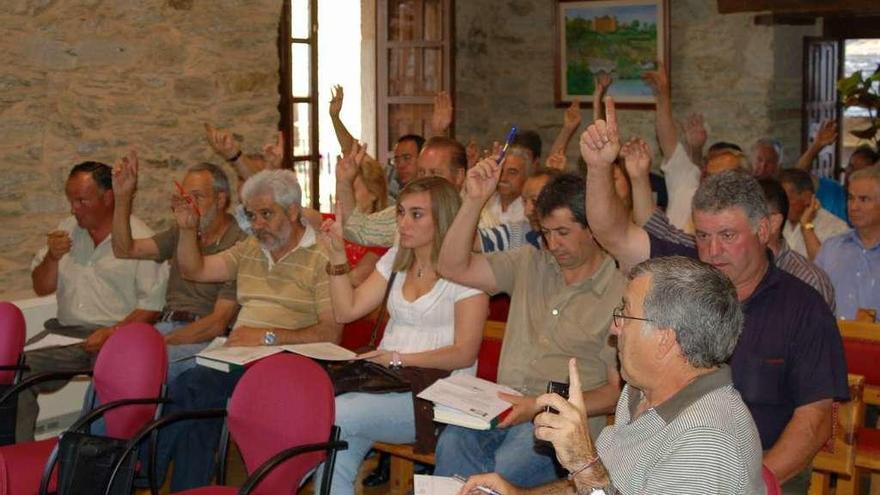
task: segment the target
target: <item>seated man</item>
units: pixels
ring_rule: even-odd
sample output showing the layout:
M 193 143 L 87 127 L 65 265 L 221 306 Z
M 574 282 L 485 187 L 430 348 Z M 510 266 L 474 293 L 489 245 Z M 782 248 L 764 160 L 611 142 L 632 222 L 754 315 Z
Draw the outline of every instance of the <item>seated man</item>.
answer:
M 880 290 L 877 286 L 877 282 L 880 278 L 880 166 L 876 165 L 855 172 L 850 176 L 848 186 L 848 214 L 854 228 L 843 234 L 831 238 L 824 242 L 816 260 L 817 265 L 827 272 L 834 286 L 837 304 L 837 317 L 845 319 L 859 319 L 859 309 L 868 310 L 863 318 L 873 320 L 880 309 Z M 874 318 L 870 318 L 870 310 L 874 310 Z
M 449 476 L 495 471 L 523 486 L 535 486 L 557 478 L 551 451 L 533 440 L 531 420 L 539 410 L 534 398 L 545 391 L 548 381 L 566 381 L 568 359 L 574 357 L 580 361 L 582 390 L 589 405 L 590 425 L 599 433 L 619 394 L 619 378 L 613 349 L 607 343 L 612 311 L 622 294 L 624 282 L 613 261 L 596 243 L 587 224 L 581 203 L 584 199 L 583 178 L 566 173 L 551 179 L 538 196 L 537 209 L 546 248 L 541 250 L 526 246 L 510 251 L 486 254 L 471 253 L 471 241 L 482 206 L 494 192 L 501 168 L 489 157 L 469 169 L 464 201 L 444 241 L 439 258 L 439 267 L 444 278 L 493 294 L 504 292 L 511 296 L 511 304 L 498 369 L 498 382 L 524 392 L 525 396 L 504 396 L 512 405 L 512 410 L 495 430 L 481 431 L 452 426 L 446 427 L 437 442 L 435 474 Z
M 73 215 L 62 221 L 56 230 L 48 234 L 48 245 L 37 254 L 32 263 L 32 278 L 34 291 L 41 296 L 55 293 L 58 305 L 57 319 L 49 320 L 46 325 L 46 331 L 87 339 L 81 346 L 49 348 L 28 352 L 25 358 L 31 374 L 52 370 L 73 370 L 90 368 L 99 349 L 120 324 L 132 322 L 154 322 L 162 306 L 167 274 L 163 266 L 152 261 L 121 260 L 114 256 L 111 247 L 111 230 L 115 204 L 110 167 L 99 162 L 83 162 L 72 168 L 64 189 Z M 39 410 L 35 393 L 56 390 L 66 382 L 47 383 L 22 393 L 19 399 L 16 437 L 18 441 L 31 439 Z M 130 227 L 138 236 L 148 237 L 153 233 L 140 219 L 131 216 Z
M 632 269 L 622 304 L 615 310 L 612 331 L 616 336 L 622 376 L 627 382 L 617 403 L 615 424 L 604 429 L 594 444 L 586 423 L 587 404 L 580 394 L 572 394 L 568 401 L 552 393 L 538 397 L 538 405 L 555 408 L 559 413 L 544 412 L 535 418 L 535 437 L 553 443 L 558 460 L 572 476 L 527 493 L 716 494 L 764 494 L 759 436 L 751 415 L 732 382 L 730 369 L 725 363 L 735 348 L 745 319 L 734 286 L 724 274 L 710 266 L 685 257 L 665 257 L 643 262 Z M 521 492 L 496 475 L 473 476 L 460 493 L 468 493 L 473 486 L 484 485 L 506 495 Z M 574 358 L 569 363 L 571 388 L 581 385 Z
M 507 152 L 503 161 L 501 175 L 496 193 L 492 196 L 485 207 L 490 215 L 500 223 L 518 223 L 526 220 L 522 196 L 524 183 L 534 168 L 534 163 L 531 159 L 529 151 L 520 146 L 511 146 Z
M 782 171 L 779 176 L 779 180 L 787 195 L 789 206 L 788 216 L 783 233 L 787 242 L 791 249 L 813 261 L 820 250 L 822 244 L 826 239 L 846 232 L 850 229 L 846 222 L 829 212 L 819 203 L 813 179 L 809 173 L 798 169 L 788 169 Z
M 847 370 L 841 338 L 829 307 L 815 290 L 796 278 L 776 268 L 768 256 L 767 245 L 770 229 L 767 205 L 757 180 L 741 171 L 728 171 L 712 176 L 699 186 L 693 200 L 693 221 L 696 231 L 696 250 L 652 236 L 627 218 L 625 209 L 612 191 L 611 167 L 620 147 L 613 101 L 608 99 L 608 121 L 596 120 L 581 137 L 581 150 L 588 165 L 587 192 L 587 215 L 598 242 L 625 266 L 633 266 L 651 257 L 678 255 L 697 257 L 721 270 L 731 279 L 744 306 L 746 323 L 730 362 L 734 383 L 750 410 L 760 433 L 764 453 L 763 462 L 783 483 L 786 493 L 805 493 L 809 484 L 810 464 L 814 455 L 831 435 L 832 400 L 848 400 Z
M 151 237 L 133 239 L 129 223 L 138 177 L 138 158 L 133 152 L 120 161 L 113 178 L 113 186 L 117 204 L 114 212 L 112 244 L 114 252 L 118 258 L 170 261 L 170 272 L 166 295 L 166 303 L 156 327 L 163 334 L 168 345 L 169 368 L 168 383 L 172 381 L 183 371 L 195 365 L 194 359 L 185 359 L 201 351 L 215 337 L 223 335 L 238 309 L 235 280 L 219 283 L 202 283 L 183 280 L 175 255 L 180 230 L 177 225 Z M 189 167 L 181 185 L 188 198 L 175 197 L 175 202 L 192 200 L 199 209 L 198 239 L 200 252 L 204 255 L 215 254 L 229 248 L 246 237 L 233 217 L 227 213 L 230 195 L 229 181 L 223 170 L 209 162 Z
M 188 279 L 205 283 L 220 283 L 236 279 L 238 299 L 241 308 L 227 343 L 233 346 L 274 345 L 326 341 L 339 343 L 342 326 L 335 322 L 329 296 L 328 259 L 316 243 L 316 232 L 301 219 L 301 189 L 291 170 L 267 170 L 254 174 L 244 185 L 240 192 L 255 235 L 224 251 L 206 256 L 200 250 L 197 237 L 198 217 L 192 205 L 182 202 L 175 211 L 180 229 L 176 257 L 182 275 Z M 213 451 L 218 444 L 221 424 L 217 421 L 191 423 L 179 423 L 161 435 L 159 472 L 163 473 L 173 455 L 175 465 L 171 488 L 173 492 L 208 484 L 213 470 Z M 168 390 L 172 401 L 166 412 L 224 407 L 242 372 L 225 373 L 198 366 L 181 374 Z

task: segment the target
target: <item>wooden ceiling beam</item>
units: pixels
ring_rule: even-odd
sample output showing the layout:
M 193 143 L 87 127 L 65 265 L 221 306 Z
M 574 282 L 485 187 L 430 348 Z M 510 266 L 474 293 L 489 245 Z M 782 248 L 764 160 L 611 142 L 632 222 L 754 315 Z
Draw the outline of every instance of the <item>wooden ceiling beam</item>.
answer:
M 776 14 L 811 14 L 819 16 L 841 13 L 857 13 L 864 14 L 880 12 L 880 3 L 876 0 L 745 0 L 717 0 L 718 9 L 721 14 L 770 11 Z

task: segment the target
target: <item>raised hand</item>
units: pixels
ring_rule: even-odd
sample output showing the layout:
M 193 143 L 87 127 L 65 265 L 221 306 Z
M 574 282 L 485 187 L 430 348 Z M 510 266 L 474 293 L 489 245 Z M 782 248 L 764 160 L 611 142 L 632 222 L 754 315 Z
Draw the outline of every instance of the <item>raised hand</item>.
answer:
M 569 362 L 569 396 L 567 400 L 556 394 L 545 394 L 538 397 L 536 403 L 539 408 L 551 407 L 559 413 L 543 412 L 534 417 L 535 438 L 551 442 L 554 446 L 557 458 L 564 468 L 570 471 L 575 471 L 593 458 L 594 450 L 588 427 L 587 416 L 576 361 L 573 357 Z
M 338 158 L 335 171 L 337 182 L 342 182 L 350 185 L 354 180 L 366 154 L 366 144 L 362 144 L 356 141 L 352 141 L 352 147 L 342 157 Z
M 707 131 L 705 127 L 704 118 L 702 114 L 698 113 L 691 113 L 686 120 L 684 127 L 687 144 L 692 148 L 702 150 L 707 140 Z
M 199 226 L 200 215 L 193 201 L 192 200 L 177 193 L 172 196 L 172 209 L 179 228 L 185 230 L 196 230 Z
M 324 253 L 333 261 L 339 259 L 339 255 L 345 258 L 345 246 L 343 238 L 343 231 L 341 223 L 328 218 L 321 225 L 317 237 L 317 243 Z
M 550 154 L 545 163 L 546 168 L 556 169 L 562 171 L 566 170 L 567 164 L 567 160 L 565 154 L 562 150 L 558 150 Z
M 838 134 L 837 129 L 837 121 L 832 119 L 832 120 L 823 121 L 816 134 L 814 142 L 819 146 L 823 147 L 835 142 Z
M 576 129 L 580 124 L 582 120 L 580 105 L 580 99 L 574 99 L 565 112 L 563 126 L 570 129 Z
M 491 156 L 480 161 L 467 171 L 464 187 L 466 198 L 484 202 L 495 192 L 501 173 L 501 167 Z
M 227 161 L 238 155 L 241 150 L 240 146 L 234 138 L 231 132 L 221 129 L 214 128 L 211 124 L 205 122 L 206 137 L 209 144 L 213 150 Z
M 277 131 L 276 142 L 266 144 L 263 148 L 263 157 L 266 163 L 266 169 L 270 170 L 279 169 L 281 168 L 283 160 L 284 146 L 284 139 L 282 131 Z
M 124 156 L 119 158 L 114 165 L 112 176 L 112 187 L 115 197 L 120 198 L 129 198 L 133 196 L 137 188 L 139 164 L 137 154 L 135 150 L 131 150 Z
M 441 91 L 434 97 L 432 117 L 431 123 L 434 134 L 444 134 L 451 124 L 453 119 L 453 107 L 450 95 L 446 91 Z
M 47 233 L 47 256 L 52 260 L 57 261 L 71 250 L 72 246 L 72 240 L 68 232 L 61 230 L 57 230 Z
M 608 167 L 615 161 L 620 150 L 619 134 L 614 101 L 612 97 L 605 97 L 606 111 L 606 120 L 599 119 L 589 126 L 582 134 L 580 140 L 580 148 L 582 156 L 589 167 L 597 166 L 602 167 Z
M 799 224 L 802 226 L 811 223 L 815 218 L 819 209 L 821 208 L 821 204 L 817 198 L 813 196 L 809 205 L 805 209 L 802 214 L 801 218 L 799 220 Z
M 602 91 L 600 92 L 605 93 L 613 82 L 613 78 L 611 74 L 602 70 L 597 73 L 594 77 L 594 84 L 597 90 Z
M 647 71 L 642 74 L 642 78 L 652 89 L 658 97 L 668 97 L 670 92 L 668 77 L 664 65 L 660 64 L 656 70 L 652 71 Z
M 335 85 L 331 90 L 331 98 L 329 106 L 329 113 L 332 118 L 338 118 L 340 114 L 342 108 L 344 96 L 343 87 L 340 85 Z
M 651 148 L 645 140 L 639 137 L 636 137 L 629 140 L 620 150 L 620 154 L 624 159 L 624 165 L 627 172 L 631 179 L 638 178 L 647 178 L 650 173 L 651 165 Z
M 480 149 L 478 144 L 474 138 L 471 138 L 468 143 L 466 147 L 467 165 L 468 169 L 472 167 L 479 161 L 480 157 Z

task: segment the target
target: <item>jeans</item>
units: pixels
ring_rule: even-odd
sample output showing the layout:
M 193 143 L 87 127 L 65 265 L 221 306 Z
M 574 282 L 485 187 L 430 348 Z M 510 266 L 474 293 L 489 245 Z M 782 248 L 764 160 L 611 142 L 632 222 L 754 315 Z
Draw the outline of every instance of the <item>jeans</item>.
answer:
M 412 393 L 403 393 L 372 394 L 364 393 L 350 393 L 337 396 L 335 404 L 336 424 L 341 430 L 341 440 L 348 442 L 348 449 L 337 452 L 334 469 L 332 474 L 331 495 L 350 495 L 354 493 L 354 483 L 365 456 L 375 441 L 394 443 L 410 443 L 415 441 L 415 426 Z M 322 481 L 323 464 L 317 468 L 315 493 L 319 492 Z
M 507 428 L 484 431 L 448 425 L 439 437 L 436 452 L 436 465 L 434 473 L 437 477 L 459 475 L 466 477 L 476 474 L 488 472 L 496 472 L 513 484 L 528 489 L 557 479 L 554 451 L 551 444 L 535 440 L 531 421 Z
M 202 343 L 171 345 L 167 346 L 168 360 L 169 363 L 167 381 L 169 384 L 177 378 L 182 373 L 196 366 L 195 359 L 195 355 L 206 347 L 211 342 L 200 342 Z M 178 321 L 164 321 L 156 324 L 155 328 L 164 336 L 168 335 L 178 328 L 188 325 L 190 322 Z

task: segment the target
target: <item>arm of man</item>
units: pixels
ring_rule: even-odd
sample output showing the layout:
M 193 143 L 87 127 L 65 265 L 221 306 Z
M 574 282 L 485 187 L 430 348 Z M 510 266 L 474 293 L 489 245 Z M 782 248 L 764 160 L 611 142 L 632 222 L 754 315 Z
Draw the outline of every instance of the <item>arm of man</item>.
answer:
M 665 67 L 661 64 L 656 71 L 649 71 L 644 73 L 643 77 L 649 86 L 651 86 L 655 93 L 657 102 L 656 109 L 656 120 L 655 124 L 657 137 L 663 156 L 669 159 L 678 143 L 677 131 L 672 113 L 671 100 L 671 93 Z
M 632 203 L 632 217 L 635 224 L 640 226 L 645 225 L 653 213 L 654 205 L 650 181 L 651 157 L 651 150 L 648 144 L 641 138 L 633 138 L 622 148 L 620 153 L 624 158 L 625 168 L 630 179 Z
M 110 327 L 104 327 L 97 329 L 91 333 L 82 344 L 83 348 L 88 352 L 93 353 L 97 353 L 109 337 L 121 326 L 128 323 L 141 322 L 153 324 L 160 315 L 159 311 L 136 308 L 117 324 Z
M 794 168 L 802 170 L 807 172 L 811 172 L 813 160 L 815 159 L 824 147 L 835 142 L 837 138 L 837 124 L 836 120 L 823 121 L 813 141 L 799 158 Z
M 477 495 L 483 492 L 478 487 L 488 488 L 502 495 L 575 495 L 578 493 L 573 483 L 568 480 L 560 480 L 536 487 L 525 489 L 513 485 L 504 479 L 497 472 L 476 475 L 469 477 L 467 481 L 459 492 L 459 495 Z
M 797 474 L 808 466 L 817 452 L 825 443 L 831 435 L 832 407 L 832 399 L 824 399 L 795 408 L 793 416 L 774 445 L 764 454 L 763 463 L 772 471 L 779 481 L 783 483 Z
M 189 344 L 206 342 L 216 337 L 223 335 L 237 311 L 238 305 L 234 299 L 217 299 L 211 313 L 173 331 L 165 336 L 166 344 L 171 345 Z
M 580 100 L 574 99 L 564 113 L 563 124 L 558 134 L 551 147 L 549 155 L 560 153 L 564 154 L 573 136 L 577 130 L 581 122 Z
M 634 224 L 620 199 L 614 191 L 612 168 L 619 151 L 620 146 L 615 109 L 613 99 L 608 97 L 606 101 L 607 122 L 600 120 L 591 125 L 582 135 L 580 145 L 582 155 L 588 166 L 586 185 L 586 210 L 588 222 L 599 243 L 621 263 L 628 266 L 632 266 L 650 257 L 650 241 L 646 231 Z
M 115 205 L 113 213 L 111 243 L 114 254 L 117 258 L 159 260 L 159 248 L 153 238 L 133 239 L 130 221 L 132 210 L 132 205 L 137 185 L 139 164 L 136 152 L 132 150 L 128 154 L 117 161 L 114 167 L 112 183 L 115 200 Z
M 178 201 L 175 207 L 175 215 L 177 219 L 179 228 L 179 235 L 176 253 L 177 263 L 183 277 L 192 281 L 213 283 L 224 282 L 234 277 L 226 259 L 226 253 L 235 252 L 236 246 L 228 249 L 221 253 L 206 256 L 202 254 L 199 247 L 197 234 L 198 216 L 195 212 L 192 205 L 184 201 Z
M 251 346 L 262 345 L 266 332 L 271 331 L 275 333 L 277 339 L 276 344 L 281 345 L 320 342 L 330 342 L 338 344 L 340 342 L 343 325 L 335 321 L 332 310 L 328 309 L 318 314 L 318 323 L 308 327 L 296 329 L 242 326 L 236 327 L 230 334 L 226 344 L 230 346 Z
M 500 166 L 491 158 L 486 158 L 478 163 L 468 171 L 464 189 L 466 193 L 463 198 L 462 204 L 444 239 L 438 258 L 438 268 L 443 277 L 464 286 L 476 288 L 488 293 L 495 293 L 497 289 L 497 279 L 484 255 L 472 252 L 473 239 L 483 206 L 495 190 L 500 174 Z
M 453 121 L 453 106 L 451 96 L 445 91 L 441 91 L 434 96 L 431 122 L 432 132 L 432 136 L 446 136 Z
M 329 105 L 329 112 L 334 130 L 341 149 L 346 150 L 350 149 L 355 140 L 341 120 L 340 115 L 343 104 L 344 96 L 344 91 L 342 85 L 336 85 L 331 90 L 331 99 Z

